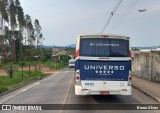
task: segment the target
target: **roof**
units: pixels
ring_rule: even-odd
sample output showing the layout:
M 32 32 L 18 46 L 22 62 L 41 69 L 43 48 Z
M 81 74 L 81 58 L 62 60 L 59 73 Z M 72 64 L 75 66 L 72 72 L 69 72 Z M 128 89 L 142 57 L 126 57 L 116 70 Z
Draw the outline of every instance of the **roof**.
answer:
M 82 34 L 78 35 L 78 37 L 82 36 L 86 37 L 84 36 L 88 37 L 99 36 L 104 36 L 115 37 L 119 37 L 130 38 L 128 36 L 120 34 L 110 34 L 104 33 L 100 33 L 98 34 Z

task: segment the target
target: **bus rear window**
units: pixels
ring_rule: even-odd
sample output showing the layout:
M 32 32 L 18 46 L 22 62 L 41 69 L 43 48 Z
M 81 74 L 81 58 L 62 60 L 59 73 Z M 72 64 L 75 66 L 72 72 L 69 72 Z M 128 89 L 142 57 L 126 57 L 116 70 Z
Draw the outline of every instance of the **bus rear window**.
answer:
M 80 56 L 102 57 L 128 57 L 129 55 L 128 56 L 129 46 L 129 40 L 122 39 L 106 38 L 83 38 L 81 39 L 80 40 Z

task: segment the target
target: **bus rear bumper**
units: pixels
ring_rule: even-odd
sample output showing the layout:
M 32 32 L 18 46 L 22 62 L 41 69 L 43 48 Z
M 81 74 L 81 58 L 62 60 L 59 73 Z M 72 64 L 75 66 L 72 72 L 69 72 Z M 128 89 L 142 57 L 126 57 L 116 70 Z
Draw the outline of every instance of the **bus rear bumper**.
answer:
M 82 86 L 75 85 L 75 95 L 131 95 L 132 93 L 132 92 L 131 88 L 132 90 L 131 86 L 127 86 L 127 89 L 123 89 L 113 90 L 94 90 L 86 89 L 82 89 Z
M 83 91 L 82 86 L 75 85 L 75 95 L 88 95 L 88 94 L 90 90 L 84 90 Z

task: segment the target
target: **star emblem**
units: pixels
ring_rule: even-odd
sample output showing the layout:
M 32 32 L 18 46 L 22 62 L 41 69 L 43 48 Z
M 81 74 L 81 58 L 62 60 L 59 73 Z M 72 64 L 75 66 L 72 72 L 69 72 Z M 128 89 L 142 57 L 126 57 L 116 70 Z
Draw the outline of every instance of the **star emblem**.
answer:
M 90 46 L 93 46 L 93 43 L 91 43 Z

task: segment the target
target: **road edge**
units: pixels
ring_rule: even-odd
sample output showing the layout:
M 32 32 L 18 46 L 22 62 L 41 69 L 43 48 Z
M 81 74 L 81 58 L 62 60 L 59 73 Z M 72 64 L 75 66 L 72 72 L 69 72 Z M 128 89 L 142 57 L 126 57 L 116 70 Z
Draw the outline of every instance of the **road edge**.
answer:
M 156 101 L 158 103 L 160 103 L 160 99 L 158 97 L 154 96 L 148 92 L 143 89 L 138 87 L 137 85 L 133 84 L 132 83 L 132 87 L 136 89 L 142 93 Z

